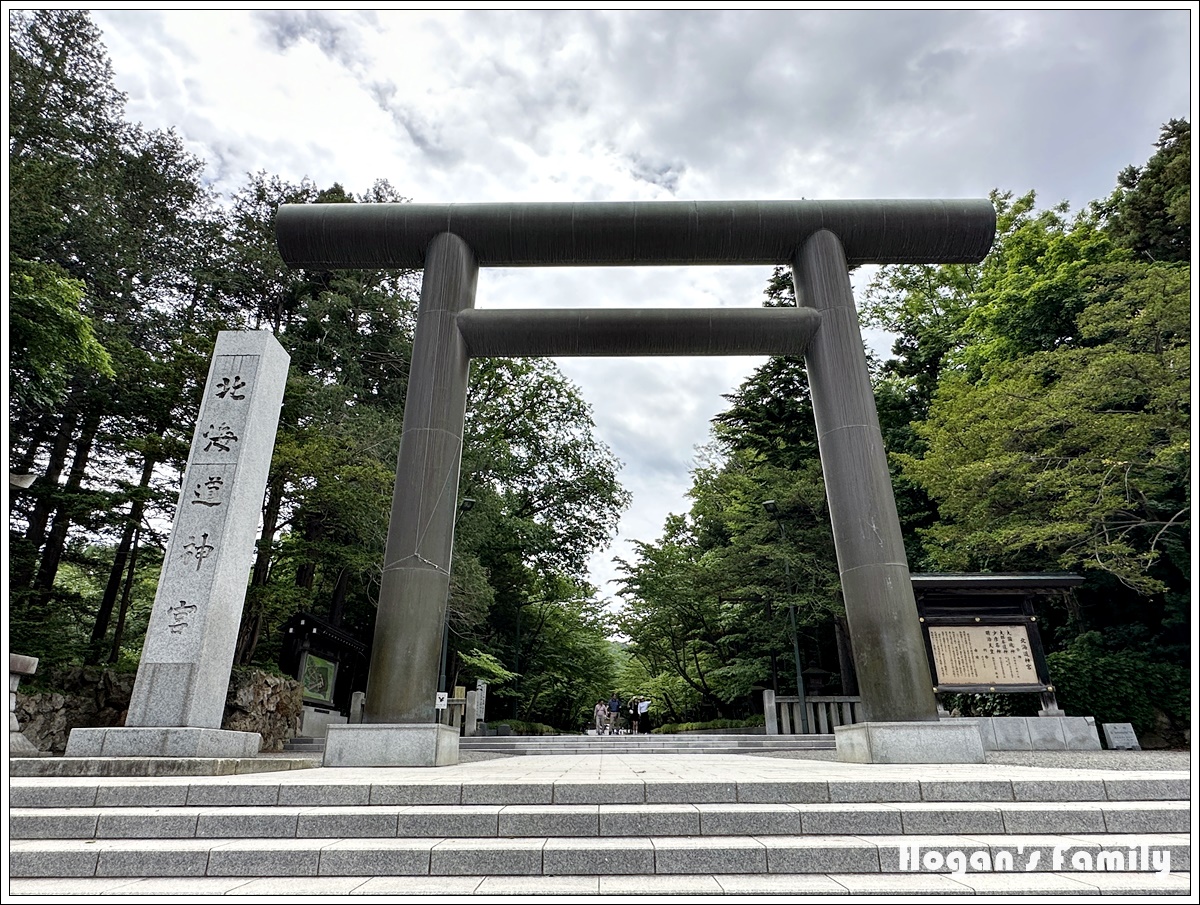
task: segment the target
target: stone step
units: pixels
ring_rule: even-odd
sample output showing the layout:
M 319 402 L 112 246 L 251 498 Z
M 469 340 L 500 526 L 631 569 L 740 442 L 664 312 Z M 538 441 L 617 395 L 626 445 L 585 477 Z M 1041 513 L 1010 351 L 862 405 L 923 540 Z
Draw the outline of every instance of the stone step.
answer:
M 1188 895 L 1190 887 L 1189 873 L 1067 872 L 1037 872 L 941 874 L 924 873 L 820 874 L 709 874 L 632 876 L 617 870 L 608 875 L 546 876 L 397 876 L 191 877 L 184 883 L 177 879 L 111 877 L 107 878 L 9 879 L 9 891 L 13 896 L 137 896 L 193 894 L 273 897 L 368 895 L 410 896 L 429 895 L 449 896 L 624 895 L 849 895 L 886 894 L 908 896 L 937 893 L 956 895 Z
M 490 739 L 475 745 L 462 745 L 460 739 L 460 750 L 558 754 L 592 754 L 600 751 L 609 752 L 653 753 L 664 752 L 685 754 L 692 753 L 747 753 L 759 751 L 836 750 L 832 740 L 827 745 L 821 742 L 799 744 L 769 743 L 738 744 L 692 743 L 685 745 L 676 745 L 654 742 L 642 743 L 630 742 L 617 738 L 613 739 L 598 739 L 551 745 L 525 741 L 511 742 L 506 741 L 500 742 Z
M 601 753 L 652 754 L 744 754 L 758 752 L 786 752 L 802 750 L 825 751 L 836 750 L 832 738 L 826 743 L 820 741 L 797 744 L 793 743 L 712 744 L 708 743 L 692 743 L 685 745 L 675 745 L 652 742 L 646 743 L 631 743 L 618 738 L 611 740 L 592 740 L 567 744 L 549 745 L 526 742 L 496 742 L 490 739 L 482 743 L 468 746 L 460 745 L 460 751 L 488 751 L 524 755 L 585 755 Z
M 991 836 L 755 836 L 568 838 L 388 838 L 76 840 L 21 840 L 10 842 L 10 878 L 114 877 L 189 877 L 480 876 L 588 876 L 600 869 L 625 876 L 818 874 L 924 876 L 950 873 L 946 864 L 961 865 L 961 876 L 1007 876 L 1038 869 L 1100 875 L 1116 871 L 1154 875 L 1190 870 L 1190 849 L 1187 834 L 1142 835 L 997 837 Z
M 834 736 L 817 734 L 800 735 L 730 734 L 664 735 L 641 734 L 637 735 L 503 736 L 465 736 L 460 739 L 460 747 L 475 748 L 510 745 L 528 745 L 532 747 L 582 747 L 607 744 L 634 746 L 690 748 L 697 747 L 717 747 L 748 748 L 770 746 L 793 749 L 834 744 Z
M 272 773 L 289 770 L 313 768 L 319 762 L 312 759 L 281 754 L 239 758 L 96 757 L 63 757 L 53 756 L 12 758 L 9 763 L 9 775 L 13 777 L 102 777 L 229 776 L 248 773 Z
M 1128 802 L 1028 802 L 771 804 L 407 805 L 344 806 L 10 807 L 9 822 L 11 839 L 108 840 L 116 839 L 311 838 L 347 837 L 380 838 L 461 837 L 465 838 L 819 836 L 970 834 L 978 835 L 1186 833 L 1190 826 L 1190 804 L 1182 801 Z
M 523 781 L 493 777 L 473 781 L 435 773 L 419 780 L 389 781 L 384 772 L 378 780 L 342 780 L 338 771 L 296 771 L 232 776 L 220 782 L 200 777 L 129 778 L 79 776 L 72 778 L 11 778 L 9 786 L 10 808 L 69 808 L 222 806 L 231 807 L 295 806 L 488 805 L 726 804 L 731 803 L 776 804 L 955 802 L 1186 802 L 1190 797 L 1190 779 L 1185 775 L 1155 776 L 1112 772 L 1087 778 L 1068 773 L 1062 778 L 1047 778 L 1045 774 L 980 775 L 978 770 L 957 774 L 945 768 L 934 773 L 938 778 L 747 780 L 595 779 L 531 777 Z
M 487 751 L 517 755 L 533 755 L 554 754 L 581 755 L 603 753 L 673 754 L 681 752 L 715 754 L 755 751 L 835 750 L 835 740 L 833 735 L 751 735 L 747 734 L 711 735 L 646 735 L 563 736 L 490 736 L 464 737 L 460 739 L 460 748 L 465 751 Z M 312 754 L 325 752 L 324 738 L 296 737 L 284 743 L 284 754 Z

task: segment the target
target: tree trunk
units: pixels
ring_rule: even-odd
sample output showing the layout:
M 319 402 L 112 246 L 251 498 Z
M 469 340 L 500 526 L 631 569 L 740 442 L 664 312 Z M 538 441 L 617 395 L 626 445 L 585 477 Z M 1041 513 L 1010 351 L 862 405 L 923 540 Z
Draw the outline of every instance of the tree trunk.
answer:
M 235 657 L 235 665 L 250 665 L 261 634 L 263 619 L 261 605 L 257 599 L 253 587 L 247 596 L 247 600 L 240 627 Z
M 14 455 L 10 464 L 10 471 L 20 474 L 28 474 L 36 462 L 37 453 L 46 442 L 50 429 L 49 423 L 52 419 L 48 416 L 44 416 L 37 419 L 27 437 L 16 436 L 10 437 L 10 449 L 23 443 L 24 448 L 20 455 Z M 14 431 L 19 430 L 19 426 L 14 425 Z
M 339 570 L 333 590 L 329 612 L 330 623 L 336 627 L 340 627 L 343 618 L 345 602 L 347 597 L 350 583 L 350 570 L 344 567 Z
M 68 480 L 63 489 L 63 499 L 56 512 L 44 546 L 34 585 L 34 591 L 44 595 L 52 588 L 65 547 L 68 530 L 72 522 L 73 497 L 77 494 L 86 471 L 94 438 L 99 426 L 100 417 L 98 413 L 89 415 L 82 428 L 80 437 L 77 443 Z
M 87 665 L 100 663 L 102 643 L 107 633 L 110 620 L 122 583 L 135 539 L 139 534 L 145 507 L 145 492 L 149 486 L 156 462 L 153 457 L 147 457 L 144 462 L 138 489 L 131 504 L 130 509 L 92 630 Z
M 834 622 L 841 678 L 842 694 L 854 696 L 859 695 L 859 690 L 855 668 L 850 634 L 846 620 L 844 616 L 835 616 Z
M 309 514 L 303 519 L 303 536 L 307 549 L 306 559 L 296 570 L 296 586 L 305 590 L 312 591 L 315 582 L 316 562 L 311 551 L 316 542 L 322 537 L 322 532 L 319 520 L 315 515 Z
M 139 522 L 134 533 L 132 549 L 129 556 L 127 573 L 121 594 L 119 610 L 108 662 L 112 664 L 118 663 L 128 609 L 131 599 L 131 590 L 135 575 L 140 542 L 141 526 Z
M 235 664 L 248 665 L 252 660 L 262 629 L 262 617 L 261 596 L 270 576 L 271 559 L 274 536 L 277 530 L 282 500 L 284 483 L 282 475 L 274 472 L 269 479 L 263 514 L 263 526 L 257 546 L 254 565 L 252 570 L 250 586 L 242 616 L 235 653 Z
M 50 450 L 46 470 L 39 480 L 40 490 L 30 515 L 24 541 L 25 555 L 14 556 L 10 576 L 11 586 L 15 589 L 27 589 L 32 585 L 36 571 L 38 552 L 45 542 L 47 526 L 51 516 L 59 502 L 57 485 L 73 438 L 77 418 L 72 404 L 68 402 L 68 409 L 64 412 L 53 444 Z

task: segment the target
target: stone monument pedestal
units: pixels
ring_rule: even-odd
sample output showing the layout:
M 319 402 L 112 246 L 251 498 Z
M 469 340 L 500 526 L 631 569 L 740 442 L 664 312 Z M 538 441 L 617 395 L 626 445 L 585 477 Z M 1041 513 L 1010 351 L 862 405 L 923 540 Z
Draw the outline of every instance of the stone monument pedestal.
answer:
M 361 723 L 357 724 L 331 724 L 328 728 L 323 766 L 330 767 L 407 766 L 433 767 L 456 765 L 459 761 L 459 728 L 436 723 L 419 724 Z
M 66 757 L 170 757 L 237 758 L 257 756 L 263 740 L 258 733 L 195 727 L 110 727 L 106 728 L 76 728 L 71 731 L 65 753 Z
M 969 718 L 978 724 L 984 751 L 1088 750 L 1099 751 L 1101 747 L 1093 717 L 1039 716 L 1035 717 L 981 717 Z M 951 721 L 962 718 L 949 717 Z
M 978 726 L 974 720 L 963 719 L 953 723 L 928 721 L 896 722 L 867 722 L 835 727 L 837 758 L 839 762 L 884 764 L 921 763 L 985 763 L 984 750 Z

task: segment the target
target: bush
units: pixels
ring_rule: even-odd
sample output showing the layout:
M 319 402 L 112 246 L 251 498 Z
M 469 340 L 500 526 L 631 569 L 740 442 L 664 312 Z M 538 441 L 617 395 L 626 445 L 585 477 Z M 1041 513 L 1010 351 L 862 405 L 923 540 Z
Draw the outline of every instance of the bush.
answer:
M 514 719 L 506 719 L 495 724 L 497 726 L 502 725 L 508 725 L 514 735 L 531 736 L 554 735 L 571 734 L 542 723 L 525 721 Z
M 953 715 L 965 717 L 978 717 L 1035 716 L 1040 708 L 1040 696 L 1035 693 L 948 693 L 936 695 L 943 708 Z
M 672 734 L 693 731 L 744 728 L 764 725 L 765 721 L 763 716 L 757 715 L 744 720 L 719 719 L 702 722 L 691 722 L 667 724 L 651 730 L 655 734 Z
M 1121 722 L 1131 723 L 1138 734 L 1148 733 L 1156 728 L 1156 710 L 1165 713 L 1175 726 L 1186 726 L 1190 720 L 1190 686 L 1188 670 L 1178 665 L 1154 660 L 1144 652 L 1132 650 L 1105 650 L 1099 633 L 1089 632 L 1075 638 L 1065 650 L 1048 655 L 1047 659 L 1059 706 L 1069 714 L 1094 716 L 1098 723 Z

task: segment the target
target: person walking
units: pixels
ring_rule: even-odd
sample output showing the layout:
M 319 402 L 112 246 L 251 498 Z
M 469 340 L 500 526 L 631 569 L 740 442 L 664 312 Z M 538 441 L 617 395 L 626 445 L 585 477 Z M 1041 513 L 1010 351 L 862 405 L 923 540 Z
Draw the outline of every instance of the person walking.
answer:
M 620 711 L 621 703 L 616 691 L 614 691 L 608 703 L 608 734 L 614 734 L 619 725 Z
M 627 703 L 628 718 L 630 726 L 630 733 L 634 735 L 638 734 L 639 728 L 639 714 L 640 696 L 636 696 Z
M 606 703 L 600 698 L 594 708 L 594 724 L 596 736 L 603 735 L 607 720 L 608 713 Z

